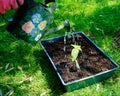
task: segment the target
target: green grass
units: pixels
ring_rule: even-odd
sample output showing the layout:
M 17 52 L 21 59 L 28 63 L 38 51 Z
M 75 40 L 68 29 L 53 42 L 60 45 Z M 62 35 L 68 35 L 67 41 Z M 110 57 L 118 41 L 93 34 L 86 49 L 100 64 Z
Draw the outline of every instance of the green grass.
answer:
M 12 96 L 119 96 L 120 92 L 120 69 L 118 69 L 112 77 L 106 80 L 88 87 L 73 91 L 74 92 L 66 92 L 60 82 L 51 64 L 43 51 L 43 50 L 39 44 L 35 45 L 37 46 L 32 46 L 14 37 L 4 29 L 7 24 L 7 23 L 0 15 L 0 89 L 2 90 L 3 94 L 7 94 L 8 92 L 13 91 Z M 71 27 L 75 32 L 82 31 L 92 39 L 103 51 L 117 63 L 120 65 L 120 48 L 119 46 L 115 46 L 113 45 L 114 37 L 120 29 L 120 0 L 57 0 L 58 4 L 58 7 L 54 14 L 56 26 L 63 23 L 65 19 L 69 19 L 70 23 L 71 23 Z M 42 39 L 45 39 L 62 35 L 64 35 L 64 30 L 62 30 L 58 32 L 45 37 Z M 6 18 L 8 18 L 14 14 L 14 10 L 10 11 L 9 11 L 5 14 Z M 30 78 L 31 76 L 32 80 L 26 80 L 26 78 Z M 6 72 L 6 70 L 12 68 L 9 72 Z M 36 0 L 39 1 L 41 0 Z

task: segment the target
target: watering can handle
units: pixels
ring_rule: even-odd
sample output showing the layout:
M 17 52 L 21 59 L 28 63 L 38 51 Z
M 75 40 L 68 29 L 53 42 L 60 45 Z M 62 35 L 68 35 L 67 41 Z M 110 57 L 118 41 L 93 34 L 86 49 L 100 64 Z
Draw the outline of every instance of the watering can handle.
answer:
M 56 0 L 44 0 L 44 3 L 47 4 L 51 2 L 56 2 Z
M 57 7 L 58 6 L 56 0 L 45 0 L 44 3 L 45 5 L 51 2 L 55 3 L 54 4 L 52 7 L 48 7 L 47 9 L 50 13 L 54 13 L 53 12 Z
M 35 4 L 39 4 L 34 0 L 24 0 L 24 5 L 23 3 L 22 8 L 23 6 L 29 9 L 31 7 L 35 5 Z M 41 4 L 45 7 L 47 7 L 47 4 L 52 2 L 55 3 L 57 2 L 54 0 L 45 0 L 41 3 L 40 1 L 40 5 Z

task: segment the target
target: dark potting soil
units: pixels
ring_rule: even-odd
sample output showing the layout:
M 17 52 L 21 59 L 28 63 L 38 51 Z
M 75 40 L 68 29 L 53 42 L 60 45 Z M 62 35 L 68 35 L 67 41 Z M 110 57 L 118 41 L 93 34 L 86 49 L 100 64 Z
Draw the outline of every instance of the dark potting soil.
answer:
M 81 36 L 83 35 L 75 35 L 74 38 L 68 39 L 67 37 L 67 42 L 68 43 L 64 44 L 64 40 L 63 38 L 59 40 L 55 41 L 52 41 L 44 43 L 43 45 L 52 59 L 59 72 L 65 83 L 76 80 L 87 77 L 93 75 L 94 75 L 101 72 L 106 71 L 110 69 L 115 67 L 111 62 L 111 61 L 104 56 L 99 52 L 96 49 L 93 45 L 89 43 L 86 39 Z M 80 66 L 80 69 L 76 68 L 76 63 L 71 61 L 71 51 L 73 47 L 72 48 L 71 44 L 75 44 L 75 41 L 77 45 L 81 45 L 82 51 L 81 53 L 80 51 L 77 59 Z M 66 46 L 66 50 L 64 53 L 64 46 Z

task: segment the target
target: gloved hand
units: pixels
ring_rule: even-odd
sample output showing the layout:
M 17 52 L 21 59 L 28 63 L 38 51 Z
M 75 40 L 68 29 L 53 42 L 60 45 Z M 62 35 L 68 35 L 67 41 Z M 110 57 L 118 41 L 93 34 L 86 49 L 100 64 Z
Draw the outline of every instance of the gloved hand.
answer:
M 15 9 L 19 7 L 18 6 L 23 4 L 24 2 L 24 0 L 0 0 L 0 14 L 4 14 L 6 11 L 11 9 L 11 8 Z

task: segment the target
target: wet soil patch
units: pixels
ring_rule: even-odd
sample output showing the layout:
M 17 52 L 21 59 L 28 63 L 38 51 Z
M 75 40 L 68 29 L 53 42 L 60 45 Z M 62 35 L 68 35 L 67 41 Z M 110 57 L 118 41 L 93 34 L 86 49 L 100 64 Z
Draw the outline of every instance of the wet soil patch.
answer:
M 84 78 L 102 72 L 109 70 L 115 67 L 109 59 L 100 52 L 99 53 L 98 49 L 85 38 L 81 35 L 75 35 L 74 38 L 67 38 L 67 41 L 65 45 L 64 43 L 64 39 L 62 38 L 58 40 L 54 41 L 46 42 L 43 44 L 44 47 L 47 51 L 49 55 L 52 59 L 58 71 L 63 79 L 65 83 L 76 80 Z M 71 58 L 71 51 L 73 47 L 72 48 L 71 44 L 76 44 L 81 45 L 82 51 L 83 52 L 80 52 L 77 59 L 80 66 L 80 69 L 77 69 L 76 66 L 75 62 L 72 62 L 70 58 Z M 64 46 L 66 46 L 66 51 L 64 51 Z

